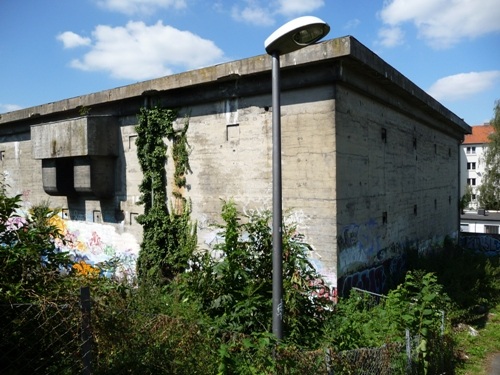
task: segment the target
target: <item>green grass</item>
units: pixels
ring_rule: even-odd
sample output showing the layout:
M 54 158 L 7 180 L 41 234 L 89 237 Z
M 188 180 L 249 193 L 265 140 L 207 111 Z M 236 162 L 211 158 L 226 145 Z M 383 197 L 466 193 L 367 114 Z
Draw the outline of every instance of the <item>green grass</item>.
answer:
M 496 304 L 498 305 L 488 313 L 484 320 L 480 321 L 471 326 L 479 333 L 475 336 L 471 335 L 468 326 L 462 327 L 456 336 L 457 342 L 457 348 L 462 362 L 458 367 L 456 371 L 457 375 L 488 375 L 487 371 L 488 365 L 491 360 L 493 354 L 500 353 L 500 304 Z

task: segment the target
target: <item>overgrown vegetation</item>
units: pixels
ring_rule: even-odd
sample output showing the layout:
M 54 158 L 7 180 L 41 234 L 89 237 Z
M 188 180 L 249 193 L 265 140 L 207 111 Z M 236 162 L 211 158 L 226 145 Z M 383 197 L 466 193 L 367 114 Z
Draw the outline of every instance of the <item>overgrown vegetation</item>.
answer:
M 464 324 L 479 324 L 499 302 L 500 290 L 498 259 L 483 257 L 450 244 L 426 258 L 416 257 L 409 262 L 419 269 L 408 273 L 404 282 L 384 298 L 353 290 L 350 298 L 343 298 L 334 306 L 327 300 L 310 297 L 319 283 L 310 282 L 319 277 L 307 260 L 307 245 L 298 240 L 293 226 L 286 227 L 284 233 L 286 317 L 286 339 L 278 345 L 270 333 L 271 237 L 268 214 L 245 216 L 239 214 L 233 201 L 223 204 L 218 261 L 204 254 L 193 253 L 189 272 L 180 273 L 161 288 L 135 288 L 79 269 L 63 254 L 53 250 L 57 227 L 50 225 L 52 214 L 46 204 L 35 207 L 24 223 L 14 209 L 20 206 L 20 197 L 8 198 L 3 192 L 1 200 L 2 240 L 11 246 L 1 246 L 0 281 L 2 303 L 22 302 L 32 304 L 30 325 L 20 326 L 19 314 L 2 314 L 3 349 L 20 348 L 32 358 L 43 359 L 48 355 L 40 345 L 27 345 L 26 336 L 43 334 L 51 353 L 67 353 L 55 367 L 46 367 L 46 373 L 67 373 L 78 360 L 78 288 L 86 284 L 90 285 L 93 304 L 92 323 L 94 342 L 94 373 L 189 374 L 217 374 L 326 373 L 326 348 L 330 351 L 330 368 L 339 373 L 355 373 L 363 368 L 376 373 L 405 373 L 437 373 L 459 371 L 466 355 L 485 354 L 488 346 L 477 346 L 477 339 L 465 335 Z M 340 355 L 362 347 L 380 348 L 384 352 L 360 352 L 356 356 Z M 409 364 L 405 349 L 407 328 L 412 339 L 413 355 Z M 61 309 L 54 321 L 42 321 L 49 310 Z M 66 344 L 55 345 L 48 341 L 58 332 Z M 74 327 L 63 332 L 62 327 Z
M 139 203 L 144 206 L 144 213 L 136 219 L 143 227 L 143 238 L 137 266 L 139 283 L 146 287 L 165 285 L 179 273 L 184 271 L 187 266 L 187 262 L 196 245 L 196 227 L 190 223 L 190 206 L 182 196 L 181 189 L 186 185 L 185 175 L 189 170 L 186 134 L 189 122 L 185 121 L 183 129 L 179 131 L 174 130 L 174 123 L 178 115 L 176 111 L 156 107 L 152 109 L 141 108 L 139 123 L 136 129 L 138 135 L 136 140 L 138 160 L 143 173 L 143 180 L 140 186 L 141 197 Z M 167 160 L 167 146 L 164 141 L 165 137 L 173 142 L 173 159 L 175 168 L 173 192 L 177 199 L 175 206 L 167 204 L 167 181 L 165 167 Z
M 23 358 L 30 358 L 28 372 L 33 373 L 37 368 L 46 373 L 72 374 L 79 359 L 79 322 L 81 318 L 77 298 L 80 286 L 89 285 L 91 289 L 94 374 L 274 374 L 370 373 L 385 374 L 434 374 L 459 372 L 470 357 L 482 355 L 494 345 L 478 345 L 478 339 L 465 335 L 470 324 L 480 330 L 492 309 L 500 304 L 500 266 L 498 258 L 490 258 L 461 248 L 450 242 L 423 257 L 417 252 L 408 252 L 409 269 L 403 282 L 383 297 L 353 289 L 350 296 L 341 299 L 335 305 L 331 299 L 321 297 L 322 279 L 308 261 L 309 248 L 293 225 L 284 225 L 283 234 L 285 339 L 277 343 L 271 332 L 272 237 L 269 213 L 242 215 L 233 201 L 222 202 L 218 242 L 212 252 L 196 252 L 196 232 L 190 220 L 190 207 L 183 194 L 189 169 L 186 120 L 182 129 L 175 131 L 173 125 L 177 118 L 176 111 L 155 108 L 141 111 L 137 144 L 144 180 L 140 188 L 144 214 L 138 219 L 145 229 L 138 266 L 140 288 L 100 276 L 97 269 L 81 263 L 74 264 L 68 255 L 58 251 L 56 244 L 64 240 L 53 220 L 59 214 L 45 203 L 33 207 L 28 216 L 20 214 L 21 196 L 8 197 L 2 185 L 0 191 L 0 304 L 7 308 L 1 318 L 0 353 L 14 350 L 15 354 L 6 362 L 0 354 L 0 373 L 14 373 Z M 175 172 L 172 190 L 176 205 L 167 205 L 166 176 L 167 149 L 164 139 L 171 139 Z M 55 311 L 55 320 L 47 320 L 48 311 Z M 25 320 L 13 307 L 24 309 Z M 57 352 L 61 359 L 48 361 Z M 499 334 L 491 334 L 491 342 Z
M 59 251 L 54 244 L 55 239 L 61 238 L 58 228 L 51 223 L 52 218 L 58 212 L 50 210 L 46 204 L 42 204 L 33 208 L 27 217 L 18 214 L 22 196 L 7 197 L 5 191 L 5 187 L 0 184 L 0 303 L 18 303 L 46 297 L 57 299 L 58 295 L 64 291 L 65 286 L 72 263 L 68 255 Z
M 225 202 L 222 208 L 222 217 L 225 223 L 219 232 L 223 241 L 214 247 L 218 255 L 218 260 L 209 251 L 193 255 L 190 272 L 184 273 L 177 283 L 184 297 L 199 304 L 201 310 L 217 323 L 214 327 L 222 334 L 230 332 L 249 335 L 271 331 L 272 289 L 272 259 L 271 254 L 272 234 L 269 224 L 271 217 L 270 211 L 259 215 L 255 214 L 241 218 L 233 202 Z M 288 340 L 297 345 L 313 347 L 315 340 L 315 332 L 320 330 L 333 305 L 331 300 L 312 296 L 319 287 L 321 277 L 309 262 L 306 245 L 294 237 L 297 229 L 293 226 L 288 226 L 283 229 L 283 246 L 284 301 L 287 312 L 284 319 L 284 324 Z
M 458 366 L 456 373 L 466 375 L 488 375 L 493 373 L 487 371 L 487 366 L 491 365 L 494 355 L 500 355 L 500 302 L 495 307 L 490 310 L 479 320 L 472 325 L 459 324 L 455 329 L 456 333 L 455 337 L 456 341 L 456 354 L 457 358 L 460 362 L 460 366 Z

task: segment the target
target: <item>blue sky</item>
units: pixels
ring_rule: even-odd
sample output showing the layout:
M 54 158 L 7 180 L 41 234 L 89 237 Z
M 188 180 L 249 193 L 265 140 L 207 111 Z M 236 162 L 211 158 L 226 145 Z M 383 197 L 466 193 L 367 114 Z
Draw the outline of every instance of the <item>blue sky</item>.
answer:
M 500 99 L 500 0 L 212 0 L 0 0 L 0 113 L 61 100 L 218 63 L 264 54 L 264 41 L 277 27 L 298 16 L 313 15 L 321 18 L 332 27 L 327 39 L 352 35 L 411 80 L 472 126 L 492 119 L 495 100 Z

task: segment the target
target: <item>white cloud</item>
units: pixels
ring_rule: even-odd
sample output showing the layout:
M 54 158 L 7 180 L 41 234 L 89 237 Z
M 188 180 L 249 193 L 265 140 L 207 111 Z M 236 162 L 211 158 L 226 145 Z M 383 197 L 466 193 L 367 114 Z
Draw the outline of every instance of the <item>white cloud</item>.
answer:
M 293 17 L 307 14 L 324 6 L 324 0 L 276 0 L 272 1 L 258 0 L 245 0 L 246 5 L 242 7 L 236 5 L 232 7 L 231 15 L 233 19 L 260 26 L 269 26 L 275 24 L 275 18 L 278 14 L 287 17 Z
M 158 9 L 165 8 L 184 9 L 187 5 L 185 0 L 97 0 L 97 3 L 102 7 L 112 11 L 123 13 L 128 15 L 137 14 L 153 14 Z
M 113 27 L 102 25 L 97 26 L 92 34 L 94 42 L 91 46 L 91 50 L 80 59 L 73 60 L 71 65 L 76 68 L 89 71 L 105 71 L 110 73 L 112 77 L 123 79 L 142 80 L 171 74 L 176 66 L 185 69 L 193 69 L 219 62 L 223 57 L 223 53 L 212 41 L 204 39 L 188 31 L 182 31 L 164 24 L 160 21 L 150 27 L 142 22 L 130 22 L 124 27 Z
M 487 90 L 494 86 L 495 82 L 500 80 L 500 70 L 488 71 L 478 72 L 462 73 L 445 77 L 438 80 L 429 88 L 428 93 L 437 100 L 441 101 L 458 101 L 472 96 L 473 95 Z
M 378 32 L 378 44 L 389 48 L 397 46 L 403 44 L 404 40 L 404 33 L 400 27 L 389 27 L 385 28 L 381 28 Z
M 274 19 L 269 9 L 260 6 L 256 3 L 252 1 L 247 2 L 248 5 L 241 9 L 237 6 L 233 6 L 231 15 L 233 19 L 251 24 L 262 26 L 269 26 L 274 24 Z
M 293 16 L 306 14 L 316 10 L 324 6 L 324 0 L 277 0 L 278 6 L 278 13 L 282 14 L 286 16 Z
M 15 111 L 24 108 L 20 106 L 15 104 L 4 104 L 0 103 L 0 113 L 3 113 Z
M 432 47 L 436 49 L 448 48 L 467 38 L 475 38 L 490 33 L 500 31 L 500 7 L 497 0 L 388 0 L 381 11 L 380 16 L 383 22 L 390 27 L 395 27 L 407 22 L 413 23 L 418 31 L 418 35 L 425 40 Z
M 344 25 L 344 29 L 348 30 L 357 28 L 361 23 L 361 22 L 359 19 L 355 18 L 350 20 Z
M 58 35 L 57 38 L 59 40 L 63 43 L 65 49 L 66 48 L 71 48 L 90 45 L 91 41 L 91 39 L 87 37 L 83 37 L 75 33 L 70 31 L 66 31 Z

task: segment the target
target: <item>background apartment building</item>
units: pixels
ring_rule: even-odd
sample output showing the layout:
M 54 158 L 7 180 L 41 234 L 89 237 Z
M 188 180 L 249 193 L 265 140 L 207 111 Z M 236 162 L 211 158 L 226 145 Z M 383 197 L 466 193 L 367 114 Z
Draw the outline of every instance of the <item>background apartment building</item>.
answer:
M 465 194 L 467 186 L 470 186 L 472 190 L 472 200 L 469 205 L 469 209 L 477 210 L 479 208 L 479 189 L 485 169 L 485 164 L 483 156 L 489 142 L 488 137 L 493 131 L 493 127 L 488 124 L 477 126 L 472 126 L 472 133 L 465 136 L 464 142 L 461 147 L 461 167 L 460 192 L 462 197 Z

